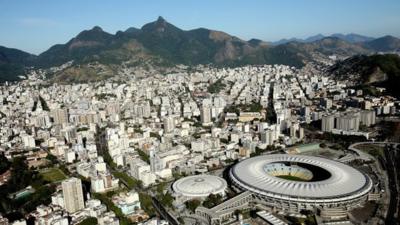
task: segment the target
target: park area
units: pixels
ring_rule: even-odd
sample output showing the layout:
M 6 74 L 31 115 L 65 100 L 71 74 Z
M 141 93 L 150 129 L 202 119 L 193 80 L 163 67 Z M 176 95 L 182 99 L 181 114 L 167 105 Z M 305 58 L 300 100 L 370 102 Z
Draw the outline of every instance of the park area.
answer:
M 379 145 L 373 144 L 359 144 L 354 147 L 365 152 L 375 157 L 383 156 L 384 152 L 383 154 L 384 147 Z
M 56 168 L 50 168 L 40 171 L 40 173 L 45 181 L 52 182 L 58 182 L 63 180 L 67 178 L 67 177 L 60 169 Z

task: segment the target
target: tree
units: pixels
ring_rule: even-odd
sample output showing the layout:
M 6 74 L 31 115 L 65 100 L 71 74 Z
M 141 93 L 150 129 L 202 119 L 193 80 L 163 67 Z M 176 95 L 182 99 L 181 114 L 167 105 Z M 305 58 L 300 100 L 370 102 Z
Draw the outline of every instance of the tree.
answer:
M 84 219 L 82 222 L 78 223 L 78 225 L 94 225 L 98 224 L 97 218 L 91 217 L 87 217 L 89 218 Z
M 55 191 L 55 187 L 51 185 L 46 184 L 42 177 L 38 172 L 28 168 L 25 157 L 15 157 L 11 163 L 11 176 L 8 182 L 4 185 L 0 186 L 0 212 L 4 213 L 8 211 L 15 211 L 16 213 L 20 213 L 27 214 L 35 209 L 38 205 L 45 204 L 45 205 L 51 203 L 51 194 Z M 10 198 L 8 194 L 14 193 L 28 186 L 32 186 L 35 191 L 27 196 L 20 198 Z
M 137 149 L 137 151 L 139 155 L 140 159 L 150 164 L 150 158 L 148 154 L 147 154 L 143 151 L 139 149 Z
M 25 161 L 27 159 L 24 157 L 18 157 L 14 158 L 11 165 L 12 169 L 12 171 L 11 169 L 12 174 L 11 178 L 8 183 L 9 190 L 10 192 L 14 192 L 26 187 L 27 186 L 32 183 L 32 181 L 36 179 L 39 175 L 33 171 L 28 168 L 28 166 Z
M 58 162 L 58 161 L 57 157 L 52 154 L 47 154 L 46 159 L 49 160 L 52 165 L 59 163 Z
M 173 200 L 174 200 L 173 196 L 168 192 L 166 194 L 162 195 L 160 195 L 158 196 L 162 205 L 168 207 L 172 208 L 173 204 Z
M 207 198 L 203 203 L 203 206 L 207 208 L 211 208 L 222 203 L 222 196 L 219 194 L 210 194 Z
M 5 172 L 10 168 L 10 164 L 11 164 L 8 160 L 4 155 L 2 152 L 0 155 L 0 174 L 4 173 Z
M 218 93 L 227 86 L 223 83 L 222 82 L 222 78 L 221 78 L 219 79 L 215 82 L 209 85 L 207 89 L 209 93 Z
M 153 206 L 151 196 L 145 193 L 141 192 L 140 194 L 139 192 L 139 197 L 142 209 L 151 217 L 151 216 L 155 215 L 155 210 Z
M 192 200 L 187 201 L 185 204 L 187 208 L 188 209 L 192 212 L 194 213 L 196 208 L 202 203 L 200 201 L 196 199 L 192 199 Z
M 177 219 L 180 224 L 185 224 L 185 223 L 182 217 L 178 217 Z

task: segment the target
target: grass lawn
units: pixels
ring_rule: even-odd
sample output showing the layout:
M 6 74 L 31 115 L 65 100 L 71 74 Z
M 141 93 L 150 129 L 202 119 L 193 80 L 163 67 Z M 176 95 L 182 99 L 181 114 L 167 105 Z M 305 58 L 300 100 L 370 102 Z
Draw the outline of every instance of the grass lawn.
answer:
M 361 145 L 357 145 L 354 147 L 360 150 L 364 151 L 369 154 L 375 157 L 382 156 L 383 156 L 384 152 L 384 147 L 378 145 L 372 144 L 359 144 Z
M 284 175 L 280 176 L 275 176 L 286 180 L 297 181 L 307 181 L 307 180 L 294 176 L 287 175 Z
M 43 170 L 39 173 L 43 176 L 43 179 L 49 182 L 56 182 L 61 181 L 67 178 L 67 177 L 60 169 L 56 168 L 51 168 Z

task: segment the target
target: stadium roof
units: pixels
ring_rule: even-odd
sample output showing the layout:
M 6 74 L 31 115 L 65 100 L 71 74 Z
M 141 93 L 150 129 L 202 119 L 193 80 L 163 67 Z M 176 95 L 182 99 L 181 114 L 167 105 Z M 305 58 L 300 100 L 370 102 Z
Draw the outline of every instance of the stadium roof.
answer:
M 231 169 L 230 174 L 231 178 L 235 183 L 244 188 L 260 194 L 274 196 L 293 198 L 319 199 L 336 198 L 347 198 L 347 197 L 363 195 L 370 191 L 372 184 L 370 178 L 366 175 L 355 169 L 347 165 L 331 160 L 323 158 L 310 156 L 298 155 L 275 154 L 273 155 L 266 155 L 250 158 L 238 163 Z M 297 181 L 280 178 L 269 174 L 266 170 L 266 166 L 275 163 L 281 163 L 286 162 L 309 164 L 324 169 L 330 173 L 330 177 L 319 181 Z

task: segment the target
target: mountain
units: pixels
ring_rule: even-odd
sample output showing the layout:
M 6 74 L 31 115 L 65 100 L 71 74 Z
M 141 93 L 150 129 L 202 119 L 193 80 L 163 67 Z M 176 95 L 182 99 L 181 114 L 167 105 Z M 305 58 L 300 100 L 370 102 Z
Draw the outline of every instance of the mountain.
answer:
M 400 56 L 395 54 L 386 54 L 384 55 L 378 54 L 369 56 L 363 55 L 357 55 L 349 58 L 343 61 L 337 63 L 330 68 L 330 72 L 334 74 L 337 78 L 342 79 L 347 81 L 351 78 L 348 76 L 354 77 L 354 75 L 359 75 L 355 77 L 355 78 L 361 86 L 370 87 L 374 85 L 387 88 L 389 93 L 395 96 L 400 96 L 400 91 L 398 85 L 400 82 Z
M 24 74 L 25 66 L 28 66 L 33 65 L 33 61 L 35 60 L 36 56 L 20 50 L 11 48 L 7 48 L 2 46 L 0 46 L 0 82 L 9 81 L 15 81 L 19 79 L 18 76 Z
M 308 43 L 306 45 L 311 46 L 315 49 L 313 50 L 326 55 L 338 54 L 336 55 L 350 56 L 356 54 L 365 54 L 369 53 L 369 50 L 364 48 L 361 46 L 356 44 L 350 43 L 346 41 L 336 37 L 326 37 L 322 39 L 314 42 Z
M 133 28 L 129 28 L 125 31 L 119 31 L 114 35 L 105 32 L 98 27 L 82 32 L 65 44 L 56 45 L 38 56 L 37 65 L 42 67 L 57 66 L 72 60 L 77 64 L 88 63 L 96 61 L 105 64 L 117 64 L 126 61 L 154 61 L 158 64 L 162 65 L 185 64 L 189 65 L 204 64 L 241 64 L 241 59 L 245 56 L 253 55 L 254 57 L 246 57 L 248 63 L 258 61 L 254 59 L 255 55 L 262 56 L 261 51 L 269 45 L 265 42 L 254 39 L 247 42 L 236 37 L 220 31 L 216 31 L 203 28 L 185 31 L 169 23 L 164 18 L 159 17 L 156 21 L 146 24 L 141 29 Z M 259 61 L 264 64 L 264 59 Z
M 272 43 L 275 45 L 284 44 L 290 42 L 310 43 L 313 42 L 329 37 L 332 37 L 337 38 L 350 43 L 361 43 L 370 41 L 374 40 L 374 38 L 361 35 L 352 33 L 348 34 L 343 34 L 338 33 L 328 36 L 324 36 L 326 35 L 319 34 L 303 39 L 295 38 L 287 39 L 283 39 L 279 41 L 275 42 Z
M 359 54 L 370 54 L 377 51 L 386 50 L 390 51 L 398 49 L 398 39 L 391 37 L 386 37 L 370 41 L 368 37 L 354 34 L 343 35 L 337 34 L 327 37 L 320 34 L 308 38 L 304 40 L 294 39 L 283 41 L 279 45 L 268 43 L 258 39 L 253 39 L 246 41 L 224 32 L 202 28 L 187 30 L 183 30 L 170 23 L 160 16 L 156 21 L 148 23 L 139 28 L 132 27 L 114 34 L 103 31 L 100 27 L 96 26 L 88 30 L 84 30 L 64 44 L 56 44 L 36 57 L 27 53 L 22 55 L 19 61 L 14 58 L 2 56 L 2 67 L 6 67 L 3 71 L 3 77 L 13 74 L 21 74 L 26 67 L 33 66 L 37 68 L 47 68 L 62 65 L 70 61 L 73 65 L 48 75 L 60 80 L 75 81 L 89 81 L 110 77 L 117 73 L 122 64 L 129 66 L 147 66 L 164 67 L 179 64 L 191 65 L 204 64 L 212 64 L 218 66 L 235 66 L 253 64 L 283 64 L 291 66 L 300 67 L 309 61 L 325 61 L 329 55 L 336 55 L 343 58 Z
M 251 39 L 247 42 L 253 47 L 262 46 L 268 46 L 270 43 L 263 41 L 259 39 L 253 39 L 255 38 Z
M 100 27 L 96 26 L 90 30 L 86 30 L 81 32 L 74 38 L 65 44 L 60 44 L 52 46 L 51 48 L 39 55 L 36 62 L 39 67 L 57 66 L 72 60 L 80 61 L 84 61 L 86 60 L 95 54 L 108 48 L 111 43 L 113 39 L 114 35 L 108 33 L 103 31 Z
M 375 51 L 381 52 L 394 51 L 400 51 L 400 39 L 397 38 L 389 35 L 387 36 L 381 37 L 365 43 L 365 47 L 369 48 Z
M 281 45 L 276 46 L 275 48 L 282 46 L 286 46 L 286 48 L 291 50 L 297 52 L 297 54 L 301 54 L 303 59 L 307 59 L 309 61 L 314 61 L 318 57 L 322 57 L 332 55 L 337 55 L 341 57 L 347 57 L 351 56 L 355 54 L 368 54 L 370 51 L 358 45 L 350 43 L 335 37 L 325 37 L 325 38 L 312 42 L 308 43 L 298 42 L 291 42 Z
M 295 42 L 304 43 L 305 41 L 305 40 L 297 38 L 292 38 L 288 39 L 282 39 L 278 41 L 274 42 L 271 43 L 274 45 L 280 45 L 285 44 L 291 42 Z
M 186 31 L 179 28 L 168 22 L 160 16 L 156 21 L 146 24 L 140 28 L 129 28 L 124 31 L 119 31 L 114 35 L 106 33 L 98 27 L 83 32 L 65 44 L 54 46 L 47 51 L 39 55 L 38 65 L 45 66 L 57 66 L 72 60 L 77 64 L 96 62 L 103 64 L 117 64 L 127 61 L 138 63 L 145 61 L 156 62 L 157 65 L 165 65 L 184 64 L 188 65 L 205 64 L 212 64 L 230 66 L 252 64 L 284 64 L 292 66 L 301 67 L 305 61 L 312 61 L 315 54 L 322 56 L 333 54 L 348 56 L 355 54 L 365 53 L 368 51 L 357 45 L 353 45 L 337 38 L 326 38 L 321 35 L 308 38 L 306 42 L 287 43 L 275 46 L 258 39 L 253 39 L 246 41 L 221 31 L 217 31 L 204 28 L 200 28 Z
M 304 40 L 304 42 L 308 43 L 318 41 L 326 37 L 327 36 L 325 36 L 321 34 L 317 34 L 317 35 L 309 37 Z
M 374 38 L 357 34 L 352 33 L 348 34 L 344 34 L 336 33 L 337 34 L 332 34 L 331 37 L 336 37 L 342 40 L 346 41 L 350 43 L 361 43 L 370 41 L 374 40 Z

